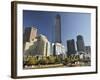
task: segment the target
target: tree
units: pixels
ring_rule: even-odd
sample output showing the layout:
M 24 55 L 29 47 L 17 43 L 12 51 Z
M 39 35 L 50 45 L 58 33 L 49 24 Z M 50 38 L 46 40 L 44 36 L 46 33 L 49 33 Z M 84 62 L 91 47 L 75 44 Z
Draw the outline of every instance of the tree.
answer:
M 55 63 L 61 63 L 62 61 L 62 60 L 59 56 L 55 56 Z
M 69 61 L 67 57 L 65 58 L 64 59 L 62 63 L 64 64 L 62 65 L 67 65 Z
M 28 59 L 26 63 L 26 65 L 36 65 L 37 63 L 37 59 L 34 57 L 28 57 Z
M 49 56 L 49 58 L 50 62 L 48 63 L 53 64 L 57 61 L 55 61 L 55 56 Z

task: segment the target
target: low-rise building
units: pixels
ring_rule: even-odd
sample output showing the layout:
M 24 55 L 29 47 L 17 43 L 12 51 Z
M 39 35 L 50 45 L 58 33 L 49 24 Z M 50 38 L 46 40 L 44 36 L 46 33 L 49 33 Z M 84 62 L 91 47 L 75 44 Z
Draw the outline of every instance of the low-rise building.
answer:
M 65 48 L 61 43 L 53 43 L 52 45 L 53 51 L 53 55 L 63 55 L 63 57 L 66 53 Z

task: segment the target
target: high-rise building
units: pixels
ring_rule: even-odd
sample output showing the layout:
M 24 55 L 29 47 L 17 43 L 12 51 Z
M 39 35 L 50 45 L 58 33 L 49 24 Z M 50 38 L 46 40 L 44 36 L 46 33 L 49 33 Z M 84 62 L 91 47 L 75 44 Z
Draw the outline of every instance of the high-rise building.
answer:
M 77 47 L 77 51 L 80 52 L 84 52 L 85 51 L 84 40 L 82 36 L 80 35 L 78 35 L 77 38 L 77 43 L 76 41 Z
M 76 52 L 74 39 L 70 40 L 67 40 L 67 54 L 69 55 L 77 53 Z
M 37 29 L 33 27 L 27 27 L 26 29 L 25 27 L 24 35 L 23 36 L 23 40 L 24 38 L 23 42 L 30 42 L 34 40 L 36 38 L 37 34 Z
M 55 42 L 60 43 L 61 43 L 61 18 L 59 14 L 56 15 L 55 26 Z

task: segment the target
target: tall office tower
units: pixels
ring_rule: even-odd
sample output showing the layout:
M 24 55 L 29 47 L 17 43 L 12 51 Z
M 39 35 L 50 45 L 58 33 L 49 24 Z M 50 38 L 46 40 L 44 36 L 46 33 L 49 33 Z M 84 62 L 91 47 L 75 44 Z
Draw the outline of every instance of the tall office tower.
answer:
M 55 43 L 58 42 L 56 43 L 61 43 L 61 18 L 59 14 L 56 15 L 55 28 Z
M 84 40 L 82 36 L 80 35 L 78 35 L 77 38 L 77 43 L 76 41 L 77 45 L 77 51 L 79 51 L 80 53 L 80 51 L 84 52 L 85 51 Z
M 67 54 L 69 55 L 77 53 L 76 52 L 75 46 L 75 42 L 73 38 L 72 40 L 67 40 Z
M 37 33 L 37 29 L 33 27 L 29 27 L 25 28 L 23 39 L 24 39 L 23 42 L 29 42 L 34 41 L 35 37 L 36 39 Z

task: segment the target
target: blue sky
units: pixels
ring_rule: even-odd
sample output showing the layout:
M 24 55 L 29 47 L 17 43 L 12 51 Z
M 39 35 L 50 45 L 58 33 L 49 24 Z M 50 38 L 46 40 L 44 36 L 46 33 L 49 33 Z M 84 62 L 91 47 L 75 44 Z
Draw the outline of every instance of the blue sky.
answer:
M 45 11 L 38 11 L 24 10 L 23 13 L 23 24 L 24 28 L 26 27 L 30 27 L 34 26 L 38 29 L 38 33 L 47 36 L 48 40 L 51 42 L 52 42 L 54 38 L 54 34 L 55 20 L 56 15 L 59 14 L 61 17 L 61 32 L 62 44 L 66 46 L 67 44 L 66 45 L 66 40 L 73 39 L 74 39 L 76 43 L 76 36 L 78 35 L 82 35 L 84 39 L 85 45 L 90 45 L 91 43 L 91 14 L 87 13 L 83 13 L 67 12 L 55 12 L 47 11 L 49 12 Z

